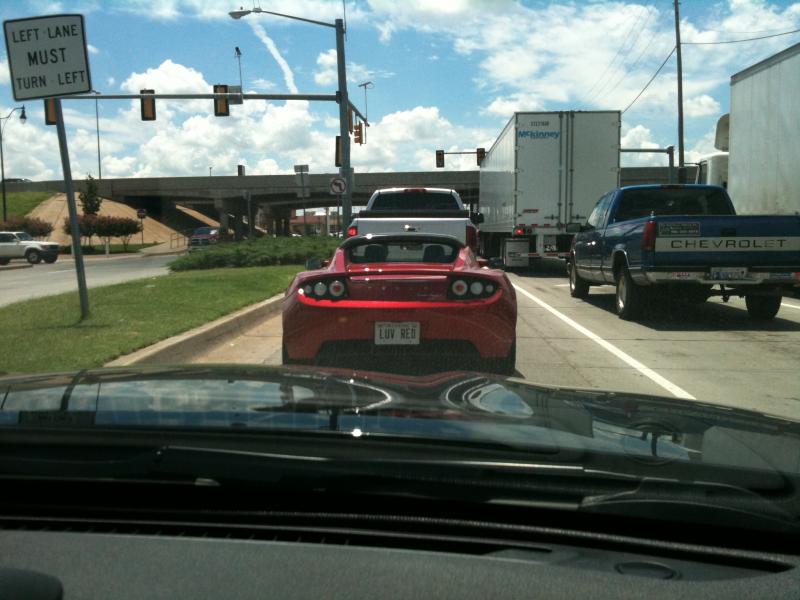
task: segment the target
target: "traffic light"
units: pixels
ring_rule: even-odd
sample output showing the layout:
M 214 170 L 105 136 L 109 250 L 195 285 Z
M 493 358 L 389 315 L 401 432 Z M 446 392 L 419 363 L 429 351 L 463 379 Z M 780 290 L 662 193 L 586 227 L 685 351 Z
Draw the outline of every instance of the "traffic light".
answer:
M 480 166 L 485 158 L 486 153 L 484 148 L 477 148 L 476 154 L 477 156 L 477 165 Z
M 342 166 L 341 163 L 342 148 L 341 145 L 341 136 L 337 135 L 336 137 L 335 160 L 335 166 L 340 167 Z
M 229 116 L 230 114 L 228 97 L 222 98 L 214 98 L 214 112 L 215 116 Z M 215 84 L 213 87 L 213 94 L 228 94 L 228 85 L 224 84 Z
M 436 167 L 439 168 L 443 168 L 444 166 L 444 150 L 437 150 L 436 153 Z
M 51 98 L 44 100 L 45 125 L 57 125 L 56 106 L 56 100 Z
M 156 120 L 156 111 L 155 98 L 143 98 L 140 99 L 141 113 L 141 120 L 146 121 L 152 121 Z M 153 95 L 156 93 L 151 89 L 144 89 L 139 91 L 141 95 Z
M 357 123 L 354 128 L 354 142 L 358 144 L 364 144 L 363 137 L 363 123 Z

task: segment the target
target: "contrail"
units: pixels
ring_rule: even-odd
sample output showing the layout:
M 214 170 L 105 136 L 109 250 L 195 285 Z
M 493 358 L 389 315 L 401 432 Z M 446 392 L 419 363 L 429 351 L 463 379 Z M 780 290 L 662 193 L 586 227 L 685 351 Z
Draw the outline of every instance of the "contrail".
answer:
M 293 73 L 291 69 L 276 47 L 273 41 L 266 33 L 262 26 L 253 20 L 248 22 L 257 36 L 264 44 L 281 69 L 283 73 L 286 85 L 290 93 L 297 94 L 298 90 L 295 84 Z

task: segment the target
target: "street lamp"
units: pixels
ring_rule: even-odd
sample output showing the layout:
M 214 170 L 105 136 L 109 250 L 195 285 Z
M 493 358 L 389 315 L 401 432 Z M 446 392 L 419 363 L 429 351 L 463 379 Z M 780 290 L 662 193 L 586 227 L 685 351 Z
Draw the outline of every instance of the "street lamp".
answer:
M 346 190 L 342 197 L 343 219 L 345 223 L 349 224 L 351 218 L 353 177 L 350 165 L 349 109 L 349 104 L 346 77 L 344 39 L 344 20 L 336 19 L 334 23 L 328 23 L 265 10 L 255 6 L 252 10 L 241 9 L 229 12 L 230 17 L 238 20 L 252 13 L 267 14 L 305 22 L 335 29 L 336 35 L 337 66 L 338 74 L 338 89 L 337 93 L 339 105 L 340 121 L 341 159 L 340 175 L 346 180 Z
M 20 111 L 20 121 L 24 124 L 27 120 L 24 104 L 20 107 L 15 107 L 4 117 L 0 117 L 0 121 L 4 121 L 0 126 L 0 176 L 2 181 L 3 222 L 7 221 L 6 183 L 5 181 L 3 147 L 3 142 L 2 133 L 7 122 L 14 112 L 18 110 Z

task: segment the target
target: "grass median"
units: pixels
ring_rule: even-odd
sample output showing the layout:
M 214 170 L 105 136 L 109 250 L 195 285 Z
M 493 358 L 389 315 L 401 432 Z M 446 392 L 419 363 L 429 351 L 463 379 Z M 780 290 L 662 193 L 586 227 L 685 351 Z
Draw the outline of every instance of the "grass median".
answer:
M 203 324 L 284 291 L 295 274 L 303 268 L 299 265 L 189 271 L 90 289 L 89 294 L 91 315 L 86 321 L 79 322 L 80 309 L 77 292 L 29 300 L 0 308 L 0 329 L 3 333 L 3 342 L 0 346 L 0 373 L 27 373 L 80 369 L 100 366 L 117 357 Z

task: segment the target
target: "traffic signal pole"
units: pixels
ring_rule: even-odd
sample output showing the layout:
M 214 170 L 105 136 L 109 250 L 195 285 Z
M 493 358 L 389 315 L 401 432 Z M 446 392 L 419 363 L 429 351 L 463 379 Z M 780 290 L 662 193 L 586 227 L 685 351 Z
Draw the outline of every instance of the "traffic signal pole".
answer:
M 346 228 L 350 224 L 352 213 L 352 196 L 353 176 L 350 161 L 350 141 L 349 130 L 350 104 L 348 98 L 345 61 L 344 26 L 343 19 L 335 19 L 338 79 L 338 96 L 340 119 L 341 153 L 341 162 L 340 173 L 346 183 L 346 189 L 342 197 L 342 204 L 343 220 Z

